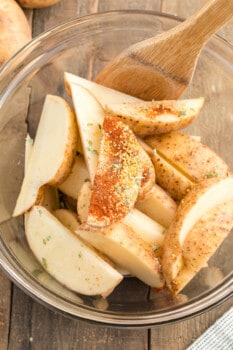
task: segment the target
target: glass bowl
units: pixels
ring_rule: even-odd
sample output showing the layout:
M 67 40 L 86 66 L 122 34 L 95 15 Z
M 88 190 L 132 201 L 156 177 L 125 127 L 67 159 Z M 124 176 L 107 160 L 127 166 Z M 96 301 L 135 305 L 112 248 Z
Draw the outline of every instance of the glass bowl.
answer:
M 67 71 L 91 79 L 116 55 L 131 44 L 166 31 L 178 24 L 181 20 L 173 16 L 153 12 L 139 11 L 115 11 L 96 14 L 77 19 L 53 29 L 37 37 L 10 60 L 0 71 L 0 266 L 16 284 L 35 299 L 53 309 L 67 315 L 119 327 L 144 327 L 178 321 L 195 315 L 208 309 L 230 297 L 233 291 L 233 237 L 231 233 L 209 262 L 209 266 L 203 269 L 187 286 L 178 297 L 174 298 L 166 291 L 156 292 L 150 289 L 137 279 L 130 277 L 126 278 L 106 300 L 96 297 L 88 297 L 71 292 L 50 277 L 45 271 L 41 272 L 41 268 L 30 251 L 25 238 L 23 217 L 13 218 L 11 216 L 22 181 L 24 164 L 24 143 L 27 132 L 34 137 L 46 93 L 67 97 L 64 86 L 63 73 Z M 185 131 L 201 137 L 202 141 L 215 150 L 233 169 L 232 144 L 233 134 L 232 119 L 233 73 L 233 48 L 215 35 L 208 43 L 202 52 L 191 84 L 184 96 L 191 97 L 205 96 L 205 104 L 199 119 Z

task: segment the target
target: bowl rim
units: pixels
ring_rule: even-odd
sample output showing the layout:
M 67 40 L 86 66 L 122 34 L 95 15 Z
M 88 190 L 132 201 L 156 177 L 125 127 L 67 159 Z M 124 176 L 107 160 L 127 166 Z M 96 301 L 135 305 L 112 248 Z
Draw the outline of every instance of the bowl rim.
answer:
M 6 248 L 3 252 L 4 244 L 0 238 L 0 267 L 17 286 L 34 299 L 49 308 L 66 316 L 84 319 L 91 322 L 95 322 L 109 326 L 121 328 L 136 328 L 149 327 L 177 322 L 200 314 L 218 305 L 233 296 L 233 272 L 228 275 L 220 284 L 186 303 L 180 306 L 179 305 L 167 311 L 161 311 L 134 315 L 115 314 L 112 312 L 97 310 L 87 306 L 79 305 L 69 302 L 60 296 L 56 295 L 44 286 L 40 285 L 39 281 L 35 279 L 27 279 L 27 270 L 17 264 Z M 76 18 L 55 26 L 38 35 L 23 47 L 6 62 L 0 69 L 0 78 L 6 74 L 16 59 L 28 52 L 40 42 L 54 34 L 85 22 L 92 22 L 96 17 L 103 18 L 125 14 L 126 15 L 148 15 L 163 18 L 167 18 L 179 22 L 185 20 L 177 16 L 158 11 L 140 10 L 113 10 L 90 14 Z M 233 46 L 226 40 L 221 37 L 217 34 L 213 35 L 223 44 L 233 50 Z M 60 306 L 62 299 L 62 308 Z M 202 296 L 201 300 L 198 299 Z M 141 316 L 139 320 L 138 316 Z

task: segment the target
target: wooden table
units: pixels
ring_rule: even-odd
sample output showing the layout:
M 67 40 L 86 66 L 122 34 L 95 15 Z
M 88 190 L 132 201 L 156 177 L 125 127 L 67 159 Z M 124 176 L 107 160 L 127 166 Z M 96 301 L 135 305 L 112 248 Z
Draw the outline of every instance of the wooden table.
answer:
M 219 317 L 233 305 L 233 300 L 231 299 L 210 311 L 189 320 L 172 325 L 168 325 L 151 329 L 133 330 L 113 329 L 91 324 L 85 321 L 79 321 L 67 318 L 53 312 L 42 306 L 28 296 L 9 281 L 10 280 L 0 271 L 0 350 L 25 350 L 29 349 L 38 350 L 63 350 L 74 349 L 85 350 L 96 349 L 102 350 L 106 349 L 117 350 L 165 349 L 180 350 L 185 349 L 209 327 Z M 49 8 L 37 10 L 26 10 L 25 12 L 31 24 L 33 37 L 54 26 L 73 18 L 95 12 L 116 9 L 141 9 L 161 11 L 174 14 L 184 18 L 190 15 L 203 4 L 205 0 L 96 0 L 62 0 L 56 5 Z M 233 22 L 232 21 L 219 32 L 225 39 L 232 43 Z

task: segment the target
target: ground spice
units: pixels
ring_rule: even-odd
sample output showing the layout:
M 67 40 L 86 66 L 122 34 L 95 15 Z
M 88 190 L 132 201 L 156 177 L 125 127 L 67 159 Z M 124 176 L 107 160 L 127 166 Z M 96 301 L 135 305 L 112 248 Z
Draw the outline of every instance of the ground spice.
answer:
M 133 132 L 123 123 L 118 118 L 111 116 L 106 116 L 103 125 L 103 134 L 100 147 L 100 151 L 96 174 L 94 179 L 93 188 L 90 204 L 87 222 L 91 225 L 98 226 L 105 226 L 121 220 L 131 209 L 136 201 L 141 183 L 142 175 L 142 166 L 140 158 L 140 146 Z

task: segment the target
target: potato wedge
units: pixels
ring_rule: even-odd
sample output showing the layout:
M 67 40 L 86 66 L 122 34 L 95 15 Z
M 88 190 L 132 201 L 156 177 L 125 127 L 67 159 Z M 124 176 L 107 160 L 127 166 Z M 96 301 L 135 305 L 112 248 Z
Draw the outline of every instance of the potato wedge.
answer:
M 165 228 L 161 225 L 155 221 L 153 220 L 148 216 L 138 210 L 139 209 L 134 208 L 130 212 L 123 220 L 122 222 L 135 232 L 142 239 L 146 242 L 149 243 L 154 251 L 161 247 L 162 247 L 165 234 Z
M 183 288 L 196 273 L 200 268 L 204 266 L 233 225 L 233 204 L 233 177 L 228 177 L 224 178 L 213 178 L 205 180 L 194 185 L 189 192 L 183 199 L 179 205 L 174 219 L 168 230 L 166 231 L 163 248 L 162 267 L 164 276 L 168 287 L 175 294 Z
M 126 225 L 145 241 L 151 245 L 153 249 L 161 247 L 163 243 L 164 237 L 165 228 L 161 225 L 156 222 L 149 217 L 138 210 L 133 208 L 125 218 L 121 221 Z M 84 183 L 79 195 L 78 200 L 77 210 L 81 223 L 86 223 L 87 221 L 88 214 L 91 196 L 91 183 L 89 182 Z
M 103 227 L 122 220 L 129 212 L 133 207 L 138 195 L 141 184 L 142 174 L 141 151 L 141 147 L 132 131 L 123 123 L 114 117 L 106 116 L 104 120 L 102 136 L 97 170 L 95 176 L 93 185 L 87 222 L 90 226 Z
M 13 216 L 22 214 L 31 208 L 35 203 L 39 203 L 43 196 L 43 188 L 45 184 L 57 185 L 65 180 L 69 173 L 72 167 L 76 150 L 77 136 L 77 128 L 75 116 L 67 102 L 60 97 L 51 95 L 47 95 L 43 108 L 35 140 L 23 181 L 14 211 Z
M 193 182 L 197 182 L 204 179 L 217 176 L 222 177 L 226 176 L 230 174 L 230 170 L 226 163 L 211 149 L 196 139 L 186 134 L 178 133 L 175 132 L 162 135 L 147 137 L 145 141 L 150 147 L 156 150 L 157 154 L 163 158 Z
M 27 43 L 31 40 L 31 30 L 29 24 L 25 15 L 23 11 L 16 1 L 12 0 L 1 0 L 0 5 L 0 34 L 0 67 L 14 54 L 20 49 Z
M 154 166 L 149 156 L 143 148 L 141 146 L 140 153 L 140 159 L 142 166 L 142 176 L 141 183 L 138 195 L 137 200 L 143 200 L 148 194 L 152 189 L 155 183 L 156 179 Z
M 149 194 L 142 200 L 136 202 L 135 207 L 158 223 L 166 228 L 168 228 L 174 217 L 177 207 L 176 203 L 167 192 L 166 192 L 159 186 L 156 183 Z
M 60 205 L 59 201 L 59 197 L 58 193 L 57 188 L 47 185 L 43 187 L 43 197 L 41 201 L 40 205 L 44 206 L 47 210 L 52 211 L 58 209 Z M 24 172 L 26 173 L 29 162 L 30 157 L 33 149 L 34 140 L 31 138 L 29 134 L 27 134 L 25 141 L 25 163 Z
M 82 186 L 85 181 L 89 180 L 89 173 L 83 157 L 80 154 L 75 157 L 75 160 L 72 168 L 69 175 L 68 176 L 65 181 L 61 183 L 58 187 L 63 193 L 77 200 L 79 192 L 80 192 Z
M 187 193 L 194 183 L 181 172 L 179 171 L 168 162 L 155 151 L 151 156 L 154 166 L 156 174 L 156 180 L 157 184 L 167 192 L 174 200 L 179 202 Z
M 34 206 L 29 214 L 26 227 L 26 236 L 30 247 L 32 251 L 45 270 L 63 285 L 75 292 L 87 295 L 98 295 L 107 296 L 122 280 L 122 275 L 104 260 L 93 250 L 87 246 L 74 234 L 69 230 L 54 216 L 44 208 L 40 206 Z
M 174 100 L 169 100 L 146 102 L 136 102 L 120 103 L 106 104 L 105 109 L 107 114 L 120 118 L 125 123 L 132 129 L 135 134 L 143 136 L 153 134 L 161 134 L 182 129 L 186 127 L 193 122 L 198 115 L 204 103 L 204 98 L 196 98 L 198 99 Z
M 115 103 L 132 102 L 141 101 L 141 100 L 132 96 L 123 93 L 116 90 L 111 89 L 104 86 L 83 78 L 67 72 L 65 72 L 64 75 L 64 79 L 67 92 L 71 95 L 72 86 L 74 85 L 78 85 L 83 87 L 87 89 L 96 99 L 101 105 L 104 109 L 106 104 L 107 103 Z
M 116 223 L 102 230 L 96 231 L 92 231 L 82 230 L 82 226 L 75 232 L 85 241 L 86 241 L 108 257 L 119 266 L 128 271 L 132 275 L 138 278 L 150 286 L 157 288 L 161 288 L 164 283 L 163 279 L 160 273 L 160 265 L 159 261 L 155 256 L 153 250 L 149 244 L 145 242 L 139 237 L 127 226 L 121 223 Z
M 86 181 L 81 188 L 81 189 L 78 196 L 77 205 L 77 210 L 78 216 L 81 222 L 82 223 L 86 223 L 87 221 L 89 210 L 91 197 L 92 191 L 91 181 Z
M 78 229 L 79 225 L 80 227 L 80 221 L 79 223 L 78 217 L 76 213 L 68 209 L 57 209 L 52 212 L 52 213 L 66 228 L 73 232 Z
M 73 83 L 70 87 L 78 125 L 85 159 L 91 181 L 93 183 L 96 170 L 100 146 L 101 135 L 102 127 L 105 115 L 104 110 L 99 103 L 95 98 L 88 90 L 81 86 Z

